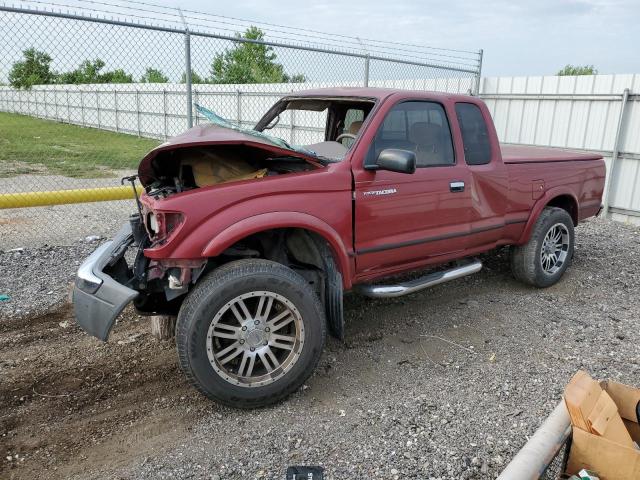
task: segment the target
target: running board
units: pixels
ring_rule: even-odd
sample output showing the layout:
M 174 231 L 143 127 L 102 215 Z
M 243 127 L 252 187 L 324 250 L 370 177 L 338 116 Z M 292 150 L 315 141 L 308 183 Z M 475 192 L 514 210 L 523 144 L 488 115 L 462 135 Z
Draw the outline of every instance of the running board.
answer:
M 443 283 L 476 273 L 482 269 L 482 262 L 476 259 L 475 261 L 444 271 L 435 272 L 419 278 L 395 285 L 359 285 L 355 286 L 355 290 L 359 293 L 368 297 L 375 298 L 390 298 L 402 296 L 409 294 Z

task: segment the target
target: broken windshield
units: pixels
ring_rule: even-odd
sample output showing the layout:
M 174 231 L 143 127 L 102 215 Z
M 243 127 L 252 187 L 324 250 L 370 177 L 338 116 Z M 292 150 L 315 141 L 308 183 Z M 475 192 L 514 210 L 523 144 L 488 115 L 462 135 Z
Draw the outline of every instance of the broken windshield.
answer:
M 325 163 L 341 161 L 354 144 L 367 117 L 375 103 L 373 99 L 352 97 L 285 97 L 274 105 L 253 128 L 247 128 L 229 121 L 200 105 L 196 105 L 197 111 L 215 125 L 244 133 L 253 136 L 276 146 L 319 159 Z M 267 134 L 264 130 L 269 130 L 271 134 Z
M 200 105 L 195 104 L 197 111 L 215 125 L 244 133 L 258 138 L 268 142 L 276 146 L 307 155 L 318 157 L 322 156 L 317 154 L 317 153 L 302 146 L 291 145 L 283 139 L 260 132 L 253 129 L 244 128 L 238 125 L 232 123 L 216 114 L 212 111 Z

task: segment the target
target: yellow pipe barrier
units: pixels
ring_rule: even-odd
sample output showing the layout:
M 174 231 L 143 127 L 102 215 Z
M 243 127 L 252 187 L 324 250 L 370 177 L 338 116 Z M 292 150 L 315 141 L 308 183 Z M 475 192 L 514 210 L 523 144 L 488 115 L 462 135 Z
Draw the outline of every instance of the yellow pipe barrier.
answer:
M 19 208 L 45 206 L 68 204 L 97 202 L 121 200 L 125 200 L 134 198 L 133 192 L 131 186 L 119 186 L 117 187 L 109 187 L 82 189 L 16 193 L 0 194 L 0 209 Z M 139 194 L 144 190 L 140 185 L 136 186 Z

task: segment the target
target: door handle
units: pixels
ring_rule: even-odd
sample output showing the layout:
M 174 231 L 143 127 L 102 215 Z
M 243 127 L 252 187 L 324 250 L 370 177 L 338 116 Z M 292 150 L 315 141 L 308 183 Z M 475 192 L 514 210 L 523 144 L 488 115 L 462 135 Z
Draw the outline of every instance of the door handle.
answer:
M 453 192 L 464 192 L 465 187 L 465 183 L 462 181 L 454 181 L 450 182 L 450 191 Z

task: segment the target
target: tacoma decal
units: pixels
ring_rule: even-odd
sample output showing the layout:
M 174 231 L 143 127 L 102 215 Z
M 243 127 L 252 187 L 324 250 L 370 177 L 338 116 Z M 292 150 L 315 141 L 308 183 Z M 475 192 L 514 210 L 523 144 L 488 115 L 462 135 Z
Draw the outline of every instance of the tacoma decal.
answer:
M 363 192 L 364 197 L 365 196 L 375 196 L 388 195 L 397 193 L 397 189 L 393 188 L 389 188 L 391 189 L 368 191 Z

